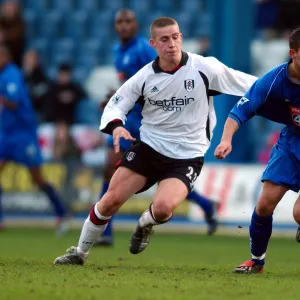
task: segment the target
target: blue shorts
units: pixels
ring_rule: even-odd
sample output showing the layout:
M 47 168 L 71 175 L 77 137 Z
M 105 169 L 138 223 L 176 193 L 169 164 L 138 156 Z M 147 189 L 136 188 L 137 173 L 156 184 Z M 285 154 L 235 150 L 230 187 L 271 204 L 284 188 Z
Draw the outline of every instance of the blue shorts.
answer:
M 22 164 L 28 167 L 36 167 L 40 166 L 43 162 L 41 152 L 39 147 L 37 138 L 33 137 L 27 138 L 23 137 L 19 139 L 6 139 L 4 138 L 0 139 L 0 161 L 12 161 L 16 163 Z
M 295 192 L 298 192 L 300 189 L 300 163 L 296 157 L 289 151 L 283 147 L 277 144 L 273 148 L 271 154 L 268 164 L 262 176 L 261 180 L 263 181 L 267 180 L 272 182 L 278 185 L 286 187 Z

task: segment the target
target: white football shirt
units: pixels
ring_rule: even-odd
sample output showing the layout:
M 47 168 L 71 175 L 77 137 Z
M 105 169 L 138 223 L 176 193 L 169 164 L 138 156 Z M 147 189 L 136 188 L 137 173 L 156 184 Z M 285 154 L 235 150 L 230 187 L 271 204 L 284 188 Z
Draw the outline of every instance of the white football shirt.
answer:
M 168 157 L 178 159 L 187 159 L 204 156 L 209 146 L 213 130 L 216 124 L 216 119 L 212 96 L 221 93 L 238 96 L 242 96 L 258 78 L 229 68 L 213 57 L 203 57 L 195 54 L 182 52 L 181 68 L 173 72 L 165 72 L 159 68 L 158 58 L 144 67 L 121 86 L 107 104 L 103 113 L 99 130 L 104 130 L 111 120 L 120 119 L 125 124 L 127 114 L 137 102 L 143 104 L 142 117 L 142 125 L 140 129 L 141 140 L 146 143 L 158 152 Z

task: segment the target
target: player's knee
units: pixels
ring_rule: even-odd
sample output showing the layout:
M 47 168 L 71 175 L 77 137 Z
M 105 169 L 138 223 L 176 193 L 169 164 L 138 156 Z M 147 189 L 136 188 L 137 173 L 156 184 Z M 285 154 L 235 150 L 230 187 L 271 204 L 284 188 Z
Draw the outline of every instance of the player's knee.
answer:
M 172 213 L 174 208 L 171 202 L 172 201 L 160 201 L 152 205 L 152 207 L 153 213 L 155 217 L 156 220 L 161 221 L 166 219 L 169 218 Z
M 118 195 L 117 190 L 115 189 L 109 189 L 105 195 L 100 201 L 99 204 L 98 208 L 100 209 L 99 212 L 104 215 L 109 216 L 114 214 L 118 209 L 119 208 L 122 201 Z
M 272 214 L 276 206 L 274 206 L 273 202 L 268 200 L 268 198 L 262 198 L 264 199 L 260 199 L 256 207 L 256 211 L 259 216 L 267 216 Z

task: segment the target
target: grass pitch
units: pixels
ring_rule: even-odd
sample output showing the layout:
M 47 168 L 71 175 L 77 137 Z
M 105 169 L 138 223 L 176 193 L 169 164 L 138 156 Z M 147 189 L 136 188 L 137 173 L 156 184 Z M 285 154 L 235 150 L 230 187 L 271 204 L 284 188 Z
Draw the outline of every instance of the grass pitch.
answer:
M 128 246 L 131 233 L 116 233 L 116 245 L 112 248 L 94 248 L 85 266 L 55 266 L 51 264 L 55 257 L 64 253 L 65 249 L 72 245 L 76 245 L 79 231 L 73 231 L 67 236 L 63 238 L 55 237 L 52 230 L 42 229 L 8 229 L 0 234 L 0 299 L 93 299 L 97 300 L 106 299 L 146 300 L 201 299 L 209 300 L 228 299 L 265 299 L 299 299 L 299 286 L 300 266 L 299 259 L 300 245 L 292 238 L 273 238 L 270 242 L 265 273 L 261 275 L 239 275 L 230 273 L 239 262 L 249 258 L 248 237 L 235 237 L 221 236 L 209 237 L 201 235 L 171 234 L 161 234 L 154 235 L 148 248 L 142 253 L 138 255 L 129 254 Z

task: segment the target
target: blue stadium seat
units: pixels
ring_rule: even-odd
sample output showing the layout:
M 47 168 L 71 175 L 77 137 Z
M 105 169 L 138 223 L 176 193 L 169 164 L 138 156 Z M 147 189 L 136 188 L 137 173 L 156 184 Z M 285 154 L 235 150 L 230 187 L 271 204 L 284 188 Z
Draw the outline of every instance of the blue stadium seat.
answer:
M 88 71 L 86 68 L 82 67 L 78 67 L 74 69 L 72 73 L 73 77 L 72 75 L 74 81 L 80 83 L 82 86 L 84 82 L 85 82 L 88 77 L 89 72 Z
M 27 9 L 31 9 L 35 11 L 47 10 L 49 7 L 49 1 L 47 0 L 23 0 L 22 3 L 23 8 Z
M 177 8 L 174 8 L 175 1 L 171 0 L 153 0 L 153 6 L 154 10 L 160 10 L 164 12 L 164 16 L 165 15 L 169 16 L 171 14 L 169 13 L 173 11 Z
M 75 0 L 75 5 L 76 9 L 84 11 L 95 11 L 93 12 L 99 11 L 99 0 Z
M 179 6 L 179 10 L 182 12 L 187 12 L 191 14 L 192 14 L 193 17 L 196 13 L 203 12 L 204 8 L 204 4 L 202 0 L 191 0 L 187 1 L 185 0 L 181 0 Z
M 78 11 L 76 12 L 75 12 L 67 18 L 64 19 L 64 25 L 63 30 L 62 30 L 65 37 L 70 37 L 74 39 L 81 39 L 85 37 L 87 33 L 87 26 L 88 16 L 87 12 L 83 11 Z
M 47 14 L 40 14 L 37 19 L 38 21 L 37 28 L 38 32 L 38 36 L 51 39 L 55 37 L 60 35 L 61 31 L 62 23 L 62 14 L 58 11 L 49 11 L 51 12 L 47 12 Z
M 200 17 L 194 19 L 193 26 L 192 25 L 193 30 L 192 34 L 194 37 L 198 37 L 210 35 L 211 20 L 211 16 L 209 14 L 205 13 L 202 14 L 198 16 Z
M 124 7 L 123 5 L 123 1 L 121 0 L 102 0 L 101 3 L 101 8 L 106 10 L 115 11 L 120 9 Z
M 53 64 L 49 65 L 49 66 L 46 71 L 47 76 L 49 79 L 54 81 L 56 77 L 57 71 L 57 66 L 55 66 Z
M 76 63 L 76 67 L 79 67 L 84 68 L 89 71 L 90 71 L 95 67 L 100 64 L 100 57 L 96 55 L 92 56 L 92 55 L 83 55 L 79 57 Z
M 54 63 L 64 60 L 71 63 L 74 61 L 75 55 L 75 43 L 72 39 L 68 38 L 65 38 L 58 40 L 52 44 L 51 51 L 52 56 L 54 60 Z M 59 55 L 56 55 L 56 53 L 59 53 Z M 55 55 L 55 59 L 54 57 Z
M 100 59 L 103 54 L 103 50 L 107 45 L 108 44 L 99 39 L 89 39 L 91 40 L 87 40 L 78 47 L 77 54 L 77 60 L 79 63 L 83 63 L 87 62 L 87 64 L 94 61 L 100 61 Z
M 52 54 L 51 64 L 56 65 L 58 65 L 62 63 L 67 63 L 71 65 L 73 65 L 73 56 L 70 55 L 70 53 L 61 51 L 57 51 L 53 53 Z
M 83 124 L 85 124 L 93 126 L 99 126 L 99 125 L 101 114 L 99 107 L 99 105 L 96 101 L 92 101 L 87 99 L 80 101 L 77 105 L 75 109 L 75 117 L 76 123 Z
M 37 16 L 36 12 L 32 9 L 26 9 L 25 11 L 24 9 L 23 15 L 26 26 L 26 35 L 27 39 L 30 39 L 34 38 L 37 34 Z
M 74 10 L 75 5 L 74 4 L 74 0 L 52 0 L 50 1 L 51 7 L 49 8 L 56 10 L 63 11 L 65 12 Z
M 151 3 L 150 1 L 132 0 L 131 0 L 130 5 L 131 3 L 130 8 L 134 10 L 138 18 L 142 18 L 144 13 L 151 11 Z
M 113 21 L 113 15 L 110 13 L 94 13 L 88 21 L 88 29 L 87 27 L 88 36 L 92 38 L 106 39 L 111 35 L 114 30 Z

